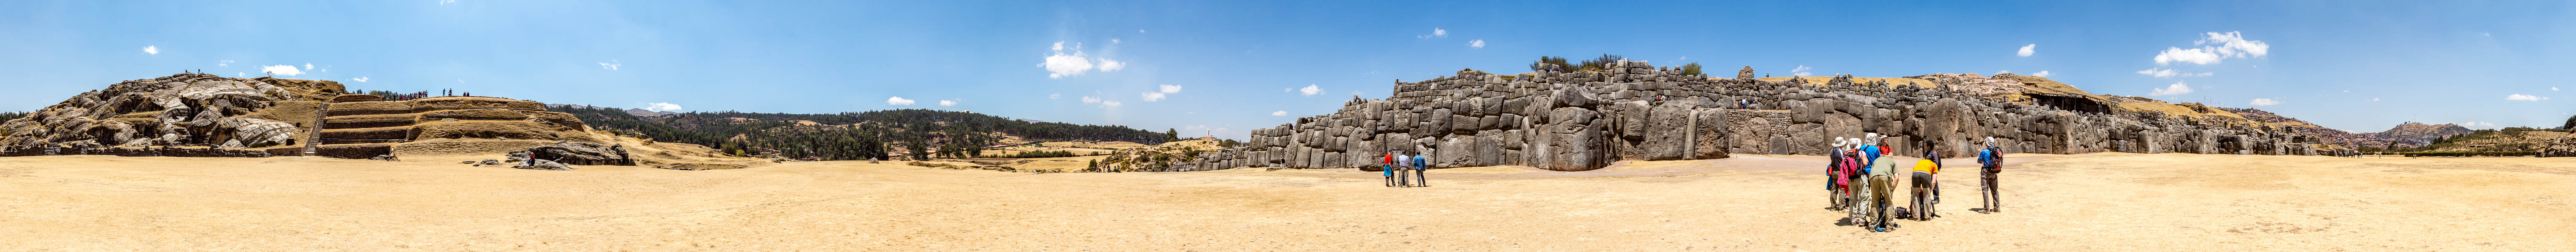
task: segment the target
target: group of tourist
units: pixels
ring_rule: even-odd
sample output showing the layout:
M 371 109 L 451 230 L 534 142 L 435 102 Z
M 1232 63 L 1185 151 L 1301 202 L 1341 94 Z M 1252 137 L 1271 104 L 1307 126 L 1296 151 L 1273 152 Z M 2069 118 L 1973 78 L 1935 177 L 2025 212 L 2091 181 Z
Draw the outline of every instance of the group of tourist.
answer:
M 1385 177 L 1387 187 L 1427 187 L 1427 179 L 1423 173 L 1428 167 L 1429 159 L 1427 151 L 1413 155 L 1405 155 L 1403 151 L 1389 150 L 1382 165 L 1382 172 Z
M 1908 186 L 1911 190 L 1909 207 L 1893 207 L 1895 186 L 1894 175 L 1899 170 L 1894 162 L 1887 166 L 1876 165 L 1886 156 L 1887 136 L 1871 133 L 1859 138 L 1836 137 L 1832 143 L 1833 149 L 1827 153 L 1829 160 L 1827 167 L 1829 198 L 1829 207 L 1847 212 L 1852 223 L 1881 233 L 1897 226 L 1889 219 L 1904 218 L 1928 220 L 1939 216 L 1933 207 L 1940 202 L 1941 195 L 1936 177 L 1941 171 L 1941 154 L 1935 141 L 1925 141 L 1920 158 L 1912 167 Z M 1987 137 L 1977 154 L 1982 182 L 1979 187 L 1984 202 L 1980 211 L 1988 213 L 1999 212 L 2000 200 L 1996 177 L 2001 169 L 2002 158 L 1993 138 Z

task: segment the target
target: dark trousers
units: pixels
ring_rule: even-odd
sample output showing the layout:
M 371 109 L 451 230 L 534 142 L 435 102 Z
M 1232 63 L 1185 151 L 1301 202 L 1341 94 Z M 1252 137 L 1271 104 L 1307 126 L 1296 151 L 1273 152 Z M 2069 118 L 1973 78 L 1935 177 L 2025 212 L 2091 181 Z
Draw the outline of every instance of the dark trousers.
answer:
M 1982 180 L 1981 183 L 1982 198 L 1984 199 L 1984 207 L 1988 212 L 1999 211 L 2000 205 L 2000 197 L 1997 173 L 1992 171 L 1980 171 Z
M 1394 165 L 1382 165 L 1382 170 L 1381 172 L 1383 177 L 1384 186 L 1391 187 L 1396 187 L 1398 186 L 1396 178 L 1394 176 Z
M 1418 166 L 1411 169 L 1412 175 L 1414 180 L 1411 186 L 1420 187 L 1428 186 L 1427 181 L 1427 177 L 1424 173 L 1427 167 L 1420 167 Z

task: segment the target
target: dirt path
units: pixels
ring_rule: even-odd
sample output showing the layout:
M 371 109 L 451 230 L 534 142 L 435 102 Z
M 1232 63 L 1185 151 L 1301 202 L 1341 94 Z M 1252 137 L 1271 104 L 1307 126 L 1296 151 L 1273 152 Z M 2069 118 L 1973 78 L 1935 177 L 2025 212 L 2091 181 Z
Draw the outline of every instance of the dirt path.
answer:
M 1819 171 L 1820 157 L 1746 155 L 1724 160 L 1631 162 L 1600 172 L 1555 172 L 1503 166 L 1433 170 L 1433 188 L 1380 188 L 1377 173 L 1346 170 L 1233 170 L 1184 173 L 1037 174 L 935 169 L 860 162 L 810 162 L 731 170 L 683 171 L 594 165 L 575 171 L 535 171 L 439 163 L 283 158 L 148 158 L 81 156 L 0 158 L 0 217 L 0 251 L 383 251 L 1639 251 L 1830 251 L 1924 249 L 1963 251 L 2176 250 L 2545 251 L 2576 245 L 2559 233 L 2576 227 L 2576 197 L 2559 192 L 2576 186 L 2576 161 L 2569 158 L 2362 159 L 2310 157 L 2114 153 L 2079 155 L 2024 155 L 2005 175 L 2006 213 L 1982 214 L 1965 211 L 1977 201 L 1972 187 L 1950 185 L 1943 218 L 1880 234 L 1834 224 L 1842 214 L 1824 210 Z M 1963 171 L 1944 178 L 1972 181 Z

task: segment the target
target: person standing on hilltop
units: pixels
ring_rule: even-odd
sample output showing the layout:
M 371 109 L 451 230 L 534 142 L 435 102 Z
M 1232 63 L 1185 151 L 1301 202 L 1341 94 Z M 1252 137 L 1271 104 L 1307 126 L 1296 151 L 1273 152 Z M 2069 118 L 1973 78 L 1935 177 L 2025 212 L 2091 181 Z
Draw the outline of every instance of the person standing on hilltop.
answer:
M 1996 143 L 1993 137 L 1986 137 L 1984 141 L 1984 149 L 1979 151 L 1978 160 L 1983 169 L 1979 169 L 1981 174 L 1981 196 L 1984 200 L 1984 211 L 1988 213 L 1999 212 L 2000 199 L 1997 175 L 2000 171 L 2003 162 L 2000 149 L 1996 147 Z
M 1400 156 L 1396 150 L 1390 149 L 1387 152 L 1382 165 L 1382 175 L 1385 186 L 1390 187 L 1397 187 L 1397 182 L 1394 176 L 1395 167 L 1398 163 L 1398 156 Z

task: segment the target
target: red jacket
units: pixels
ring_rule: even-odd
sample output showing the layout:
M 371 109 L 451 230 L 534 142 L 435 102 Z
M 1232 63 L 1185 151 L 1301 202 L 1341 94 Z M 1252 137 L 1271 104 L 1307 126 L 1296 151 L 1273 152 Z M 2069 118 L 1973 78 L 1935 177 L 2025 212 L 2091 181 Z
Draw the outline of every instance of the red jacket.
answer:
M 1382 164 L 1394 164 L 1394 156 L 1393 154 L 1389 154 L 1385 156 Z

